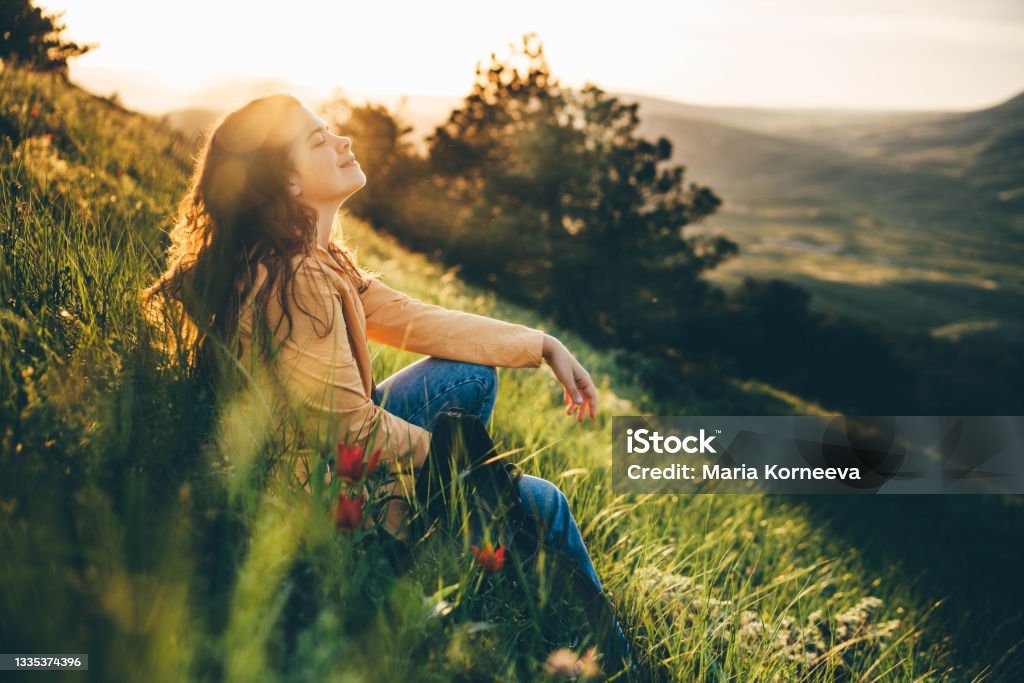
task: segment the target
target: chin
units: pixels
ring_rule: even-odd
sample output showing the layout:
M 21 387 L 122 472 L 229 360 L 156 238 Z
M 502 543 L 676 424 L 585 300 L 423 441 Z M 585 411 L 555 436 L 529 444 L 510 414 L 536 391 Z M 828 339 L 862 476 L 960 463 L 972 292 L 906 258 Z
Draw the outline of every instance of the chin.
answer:
M 366 182 L 365 176 L 364 175 L 361 183 L 351 185 L 341 194 L 343 202 L 347 200 L 365 186 Z

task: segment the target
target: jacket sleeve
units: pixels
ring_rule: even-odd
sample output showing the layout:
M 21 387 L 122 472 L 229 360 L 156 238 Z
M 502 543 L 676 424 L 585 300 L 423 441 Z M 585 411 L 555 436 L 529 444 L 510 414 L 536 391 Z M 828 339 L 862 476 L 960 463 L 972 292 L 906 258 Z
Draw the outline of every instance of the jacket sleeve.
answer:
M 429 451 L 430 432 L 398 417 L 377 406 L 365 393 L 357 364 L 351 350 L 342 306 L 329 279 L 316 259 L 305 259 L 298 265 L 288 301 L 292 316 L 292 333 L 279 346 L 277 373 L 291 400 L 300 403 L 304 413 L 303 429 L 308 445 L 318 448 L 343 442 L 361 444 L 365 452 L 382 447 L 381 460 L 407 467 L 410 454 L 413 466 L 420 467 Z
M 388 287 L 377 279 L 371 279 L 368 288 L 361 294 L 366 319 L 367 339 L 421 354 L 454 360 L 511 368 L 536 368 L 541 366 L 544 338 L 544 332 L 526 326 L 425 303 Z

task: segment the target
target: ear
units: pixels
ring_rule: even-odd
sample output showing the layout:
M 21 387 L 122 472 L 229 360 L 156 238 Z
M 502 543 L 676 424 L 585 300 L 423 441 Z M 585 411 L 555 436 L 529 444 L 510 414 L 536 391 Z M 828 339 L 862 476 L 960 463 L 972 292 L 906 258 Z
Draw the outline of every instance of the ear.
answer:
M 293 197 L 297 197 L 301 196 L 301 188 L 298 183 L 297 178 L 294 173 L 288 173 L 288 191 Z

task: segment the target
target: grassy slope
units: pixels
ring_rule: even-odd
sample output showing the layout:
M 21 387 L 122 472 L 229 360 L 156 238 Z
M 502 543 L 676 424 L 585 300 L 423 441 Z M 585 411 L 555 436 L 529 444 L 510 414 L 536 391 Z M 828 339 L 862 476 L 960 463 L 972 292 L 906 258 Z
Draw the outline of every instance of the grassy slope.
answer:
M 223 424 L 237 424 L 206 446 L 191 426 L 205 404 L 173 365 L 164 366 L 132 304 L 132 294 L 154 275 L 160 236 L 187 174 L 188 157 L 171 133 L 74 88 L 7 69 L 2 76 L 0 111 L 10 141 L 3 150 L 0 185 L 2 400 L 4 438 L 0 452 L 0 586 L 0 640 L 7 651 L 88 652 L 96 680 L 532 680 L 551 647 L 576 633 L 568 611 L 541 602 L 544 584 L 525 595 L 511 580 L 483 581 L 460 547 L 431 545 L 409 575 L 391 579 L 371 551 L 358 551 L 334 531 L 317 495 L 273 483 L 256 487 L 245 465 L 268 460 L 248 439 L 257 423 L 244 405 L 225 408 Z M 554 480 L 569 497 L 606 588 L 623 612 L 648 680 L 798 678 L 912 680 L 942 673 L 967 680 L 995 655 L 976 650 L 957 671 L 932 605 L 943 596 L 919 589 L 899 567 L 870 562 L 799 500 L 751 496 L 615 497 L 609 483 L 610 415 L 637 413 L 645 398 L 615 368 L 614 360 L 533 316 L 460 284 L 458 278 L 380 238 L 370 227 L 348 218 L 344 229 L 365 263 L 384 272 L 388 283 L 425 300 L 546 328 L 561 337 L 604 386 L 600 420 L 580 426 L 562 414 L 559 388 L 548 371 L 504 370 L 492 431 L 530 473 Z M 767 387 L 738 387 L 753 412 L 814 410 Z M 415 357 L 390 348 L 375 348 L 378 377 L 386 376 Z M 716 404 L 692 395 L 671 412 L 705 414 Z M 799 663 L 798 651 L 822 658 L 814 671 Z M 455 610 L 447 617 L 436 617 L 442 599 Z M 873 623 L 887 624 L 892 633 L 882 638 Z

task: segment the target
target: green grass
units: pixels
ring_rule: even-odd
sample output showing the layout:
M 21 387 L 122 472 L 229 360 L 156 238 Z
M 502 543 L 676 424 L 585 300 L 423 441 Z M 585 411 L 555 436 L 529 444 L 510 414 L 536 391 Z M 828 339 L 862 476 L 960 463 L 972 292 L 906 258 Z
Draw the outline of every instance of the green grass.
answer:
M 585 639 L 578 612 L 564 603 L 544 576 L 526 582 L 507 572 L 493 578 L 481 576 L 461 539 L 428 539 L 410 571 L 395 577 L 375 546 L 362 547 L 352 535 L 335 531 L 328 511 L 332 491 L 293 485 L 293 449 L 251 440 L 270 425 L 244 402 L 221 407 L 220 429 L 209 443 L 200 429 L 214 409 L 173 360 L 164 358 L 134 304 L 135 294 L 156 274 L 171 212 L 184 187 L 190 161 L 181 139 L 159 125 L 65 84 L 7 68 L 0 77 L 0 109 L 6 138 L 0 159 L 0 330 L 3 437 L 0 453 L 0 643 L 4 652 L 88 653 L 93 680 L 531 681 L 539 678 L 549 651 Z M 994 653 L 957 651 L 956 634 L 934 617 L 946 594 L 922 594 L 898 568 L 880 569 L 848 536 L 836 532 L 803 501 L 761 496 L 616 496 L 610 491 L 610 416 L 656 408 L 615 363 L 615 353 L 596 351 L 564 330 L 460 283 L 456 276 L 382 238 L 370 226 L 346 217 L 344 232 L 364 263 L 383 272 L 388 284 L 427 301 L 545 328 L 563 340 L 602 385 L 599 420 L 579 425 L 563 413 L 560 390 L 551 372 L 503 369 L 492 432 L 527 472 L 557 482 L 569 498 L 605 587 L 622 614 L 645 680 L 915 680 L 984 678 Z M 814 412 L 816 408 L 766 386 L 734 383 L 719 396 L 702 395 L 700 387 L 682 388 L 673 413 L 710 414 L 716 408 L 744 405 L 752 412 Z M 376 376 L 381 379 L 415 358 L 412 354 L 374 345 Z

